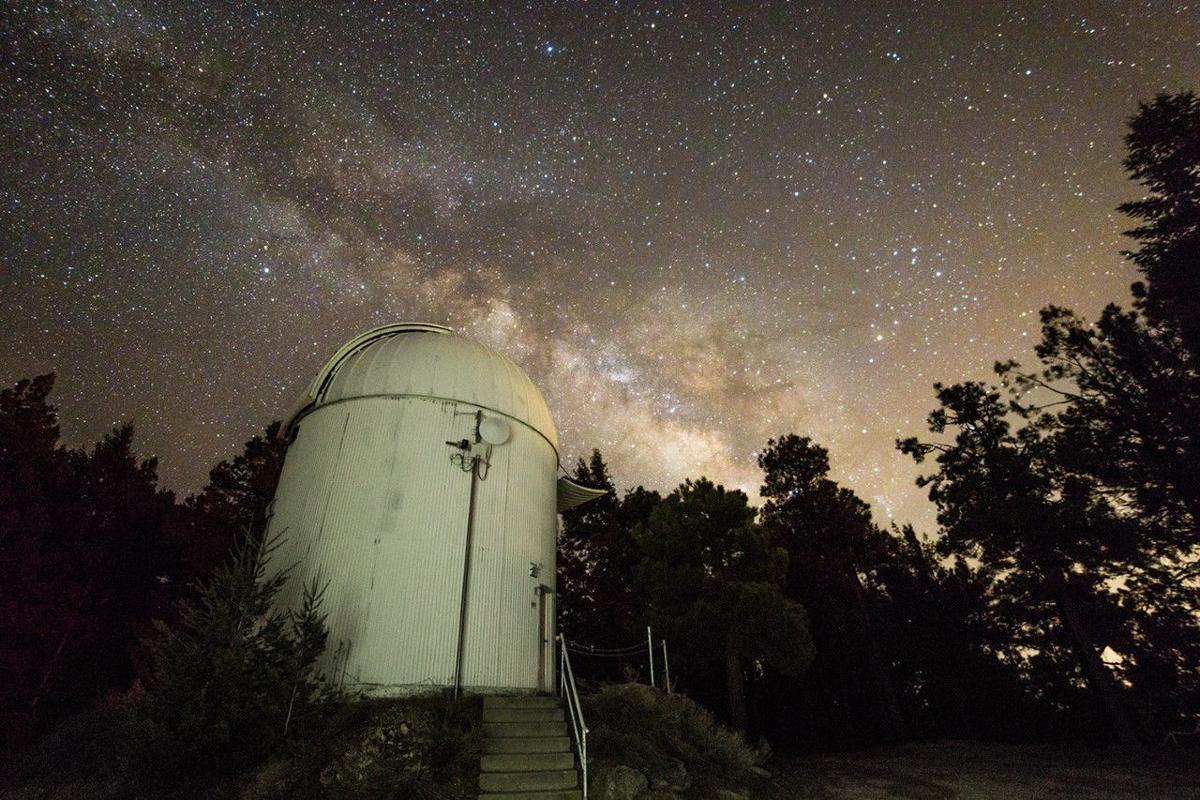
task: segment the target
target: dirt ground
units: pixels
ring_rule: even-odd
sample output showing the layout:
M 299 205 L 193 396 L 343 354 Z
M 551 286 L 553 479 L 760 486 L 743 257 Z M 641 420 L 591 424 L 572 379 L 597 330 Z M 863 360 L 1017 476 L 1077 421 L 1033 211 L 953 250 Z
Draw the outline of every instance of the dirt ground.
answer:
M 793 757 L 779 756 L 769 765 L 772 772 L 771 800 L 955 800 L 1009 800 L 1013 798 L 1045 800 L 1200 800 L 1200 748 L 1132 753 L 1122 751 L 1045 746 L 950 742 L 930 742 L 851 753 Z

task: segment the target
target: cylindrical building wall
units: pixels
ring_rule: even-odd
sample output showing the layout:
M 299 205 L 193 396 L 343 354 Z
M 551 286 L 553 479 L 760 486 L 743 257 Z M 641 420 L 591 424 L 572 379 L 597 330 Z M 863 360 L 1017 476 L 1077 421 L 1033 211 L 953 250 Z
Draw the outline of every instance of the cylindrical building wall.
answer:
M 346 687 L 380 695 L 454 685 L 462 619 L 462 687 L 475 690 L 549 690 L 553 684 L 553 599 L 555 564 L 557 458 L 550 431 L 539 430 L 544 403 L 522 372 L 497 353 L 451 333 L 417 332 L 397 335 L 410 341 L 369 344 L 332 368 L 312 407 L 296 423 L 269 523 L 269 535 L 282 537 L 271 567 L 294 565 L 280 604 L 294 607 L 306 582 L 324 581 L 330 640 L 324 663 L 325 672 Z M 504 420 L 509 433 L 502 445 L 476 441 L 479 416 Z M 484 380 L 488 385 L 473 394 L 455 383 Z M 461 615 L 465 571 L 468 563 L 465 616 Z M 470 555 L 466 550 L 469 516 L 472 523 Z M 481 458 L 472 475 L 472 454 Z M 471 395 L 472 402 L 444 394 Z M 470 451 L 454 446 L 466 439 Z

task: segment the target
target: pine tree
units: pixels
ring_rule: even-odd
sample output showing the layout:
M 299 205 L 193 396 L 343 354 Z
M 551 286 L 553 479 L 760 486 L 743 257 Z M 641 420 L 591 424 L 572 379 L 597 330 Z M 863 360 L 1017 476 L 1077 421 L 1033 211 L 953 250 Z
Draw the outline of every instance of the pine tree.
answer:
M 906 738 L 906 729 L 882 636 L 873 618 L 874 593 L 867 581 L 878 565 L 893 560 L 890 540 L 872 521 L 869 506 L 852 492 L 829 479 L 828 451 L 806 438 L 791 434 L 769 442 L 757 459 L 764 473 L 762 523 L 773 540 L 788 552 L 787 594 L 808 609 L 818 654 L 810 675 L 811 688 L 824 698 L 839 696 L 841 709 L 829 714 L 838 717 L 836 728 L 854 725 L 874 731 L 846 735 L 859 740 L 879 738 L 896 741 Z
M 1115 561 L 1119 554 L 1131 552 L 1130 538 L 1137 532 L 1120 520 L 1106 500 L 1090 491 L 1090 486 L 1055 468 L 1052 449 L 1039 426 L 1029 425 L 1014 432 L 999 391 L 973 382 L 935 388 L 941 405 L 928 416 L 932 434 L 955 433 L 951 442 L 922 442 L 912 437 L 897 444 L 919 463 L 934 454 L 938 470 L 919 479 L 919 485 L 928 486 L 942 529 L 939 552 L 977 561 L 992 575 L 992 595 L 1012 616 L 1023 617 L 1023 632 L 1036 631 L 1033 641 L 1013 642 L 1013 649 L 1036 648 L 1043 655 L 1055 655 L 1057 638 L 1068 645 L 1079 673 L 1103 709 L 1111 736 L 1128 745 L 1138 741 L 1137 724 L 1129 708 L 1127 694 L 1101 656 L 1108 642 L 1100 635 L 1113 604 L 1105 583 L 1123 566 Z
M 730 723 L 739 730 L 747 730 L 745 671 L 752 664 L 767 665 L 790 676 L 802 673 L 812 660 L 813 650 L 803 607 L 785 597 L 781 589 L 787 568 L 787 552 L 772 545 L 763 529 L 755 523 L 755 513 L 744 492 L 727 490 L 704 478 L 687 481 L 660 502 L 636 535 L 644 556 L 639 572 L 650 600 L 652 621 L 686 654 L 681 662 L 693 669 L 716 663 L 724 669 Z
M 1042 338 L 1036 349 L 1039 365 L 1029 370 L 1014 361 L 997 364 L 996 371 L 1014 396 L 1011 408 L 1043 432 L 1054 468 L 1105 501 L 1137 535 L 1128 537 L 1109 557 L 1125 562 L 1120 572 L 1125 637 L 1126 675 L 1156 725 L 1184 724 L 1182 719 L 1200 710 L 1200 626 L 1197 622 L 1196 580 L 1200 577 L 1196 556 L 1200 549 L 1200 482 L 1193 477 L 1200 458 L 1200 100 L 1190 92 L 1173 96 L 1161 95 L 1129 120 L 1127 171 L 1149 194 L 1119 208 L 1141 224 L 1128 232 L 1141 246 L 1128 254 L 1145 279 L 1133 286 L 1133 310 L 1108 305 L 1093 325 L 1064 308 L 1050 306 L 1042 310 Z
M 279 611 L 273 600 L 288 579 L 287 570 L 269 575 L 266 565 L 279 540 L 264 543 L 245 540 L 231 559 L 205 582 L 195 598 L 183 602 L 175 624 L 156 623 L 156 637 L 150 644 L 155 669 L 138 708 L 146 745 L 144 774 L 167 784 L 192 776 L 227 774 L 259 760 L 299 724 L 314 703 L 320 701 L 324 687 L 316 665 L 328 636 L 322 604 L 323 587 L 316 579 L 306 587 L 299 610 Z
M 1147 282 L 1133 286 L 1140 307 L 1152 324 L 1178 333 L 1193 358 L 1200 358 L 1200 99 L 1190 91 L 1173 95 L 1159 94 L 1150 104 L 1140 104 L 1138 113 L 1130 119 L 1126 142 L 1128 150 L 1124 165 L 1130 176 L 1149 192 L 1145 198 L 1120 205 L 1119 210 L 1141 223 L 1126 233 L 1139 242 L 1140 248 L 1127 254 L 1135 263 Z
M 658 493 L 638 487 L 619 497 L 600 451 L 596 449 L 588 462 L 579 460 L 574 477 L 581 484 L 608 491 L 605 495 L 564 513 L 559 543 L 558 568 L 558 610 L 561 629 L 568 638 L 579 644 L 611 648 L 621 647 L 640 640 L 640 628 L 644 618 L 645 600 L 634 577 L 641 556 L 632 533 L 636 526 L 644 522 L 660 499 Z M 581 664 L 585 673 L 591 667 Z

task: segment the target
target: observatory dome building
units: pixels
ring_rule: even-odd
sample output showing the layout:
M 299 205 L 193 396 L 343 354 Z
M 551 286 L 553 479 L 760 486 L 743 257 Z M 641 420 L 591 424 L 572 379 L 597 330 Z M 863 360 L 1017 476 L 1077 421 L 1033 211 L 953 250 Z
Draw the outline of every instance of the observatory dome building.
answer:
M 603 494 L 559 477 L 557 432 L 545 400 L 527 375 L 503 354 L 441 326 L 403 323 L 373 329 L 349 341 L 321 369 L 283 428 L 290 442 L 268 524 L 268 536 L 282 540 L 271 558 L 272 567 L 293 569 L 279 602 L 285 607 L 297 605 L 305 584 L 327 584 L 324 599 L 330 636 L 323 663 L 324 673 L 346 688 L 374 695 L 402 694 L 451 686 L 477 691 L 548 691 L 553 685 L 556 513 Z

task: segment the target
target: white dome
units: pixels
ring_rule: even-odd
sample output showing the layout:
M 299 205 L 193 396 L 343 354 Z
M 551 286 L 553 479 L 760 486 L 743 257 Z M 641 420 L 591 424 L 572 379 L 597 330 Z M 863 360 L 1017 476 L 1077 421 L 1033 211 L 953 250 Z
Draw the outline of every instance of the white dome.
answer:
M 548 407 L 540 392 L 521 368 L 501 353 L 441 326 L 417 323 L 398 323 L 370 330 L 351 340 L 322 369 L 288 422 L 289 429 L 311 409 L 349 399 L 368 397 L 418 397 L 458 401 L 483 408 L 523 423 L 541 434 L 557 452 L 558 444 L 556 430 Z

